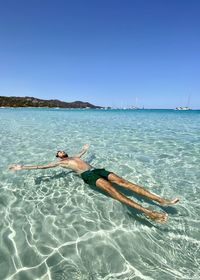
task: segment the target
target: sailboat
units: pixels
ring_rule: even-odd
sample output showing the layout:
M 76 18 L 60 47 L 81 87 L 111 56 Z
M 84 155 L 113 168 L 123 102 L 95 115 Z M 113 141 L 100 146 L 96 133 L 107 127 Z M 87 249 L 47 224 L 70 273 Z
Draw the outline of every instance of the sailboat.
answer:
M 176 110 L 181 110 L 185 111 L 192 110 L 189 106 L 190 100 L 190 95 L 188 98 L 187 106 L 183 107 L 176 107 Z
M 190 107 L 186 106 L 184 107 L 176 107 L 176 110 L 182 110 L 187 111 L 188 110 L 192 110 Z
M 136 96 L 135 102 L 135 106 L 131 106 L 130 109 L 135 110 L 139 110 L 140 109 L 137 105 L 138 101 L 137 103 L 138 99 Z

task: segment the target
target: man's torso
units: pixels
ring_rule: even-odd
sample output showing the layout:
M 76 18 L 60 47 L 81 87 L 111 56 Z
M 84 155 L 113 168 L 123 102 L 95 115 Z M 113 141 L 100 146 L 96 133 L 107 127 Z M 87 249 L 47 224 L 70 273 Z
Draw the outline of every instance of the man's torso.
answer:
M 66 159 L 61 160 L 59 165 L 64 168 L 67 168 L 72 170 L 79 174 L 80 174 L 92 168 L 92 166 L 88 164 L 84 161 L 79 158 L 75 157 L 69 157 Z

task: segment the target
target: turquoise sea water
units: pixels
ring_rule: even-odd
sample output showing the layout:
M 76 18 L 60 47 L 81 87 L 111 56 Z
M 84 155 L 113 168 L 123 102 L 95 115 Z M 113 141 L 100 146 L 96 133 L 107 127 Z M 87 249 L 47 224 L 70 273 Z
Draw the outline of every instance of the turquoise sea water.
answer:
M 52 280 L 75 279 L 95 280 L 102 279 L 125 279 L 172 280 L 176 279 L 193 280 L 200 279 L 200 149 L 200 111 L 185 112 L 165 110 L 78 110 L 34 109 L 0 109 L 0 218 L 0 279 L 28 280 L 33 279 Z M 164 225 L 157 224 L 148 220 L 141 214 L 122 204 L 83 182 L 76 174 L 60 168 L 44 170 L 21 171 L 13 173 L 8 171 L 8 166 L 13 163 L 28 164 L 44 164 L 55 160 L 55 154 L 58 149 L 64 149 L 71 155 L 77 153 L 85 143 L 90 143 L 91 147 L 84 159 L 94 166 L 111 170 L 123 177 L 145 187 L 151 191 L 168 198 L 180 197 L 180 203 L 173 207 L 162 207 L 136 196 L 132 192 L 123 191 L 131 198 L 153 210 L 164 211 L 169 214 L 169 222 Z

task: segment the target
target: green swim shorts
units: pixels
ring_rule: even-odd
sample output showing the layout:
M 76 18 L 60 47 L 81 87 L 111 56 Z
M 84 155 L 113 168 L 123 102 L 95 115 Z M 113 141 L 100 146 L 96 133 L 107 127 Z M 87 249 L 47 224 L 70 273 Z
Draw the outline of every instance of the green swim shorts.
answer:
M 104 169 L 91 169 L 86 171 L 82 173 L 81 172 L 81 177 L 84 181 L 86 183 L 90 185 L 96 185 L 96 181 L 100 178 L 102 178 L 108 180 L 108 177 L 111 172 L 108 171 L 103 168 Z

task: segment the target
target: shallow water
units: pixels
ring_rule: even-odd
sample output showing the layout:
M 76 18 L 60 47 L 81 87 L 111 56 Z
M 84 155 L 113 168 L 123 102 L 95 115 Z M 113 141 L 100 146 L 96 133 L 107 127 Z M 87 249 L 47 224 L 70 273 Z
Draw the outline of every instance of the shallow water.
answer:
M 172 280 L 177 279 L 200 280 L 200 218 L 200 111 L 185 112 L 165 110 L 100 110 L 0 109 L 0 167 L 1 171 L 0 190 L 0 279 L 10 279 L 19 280 L 40 279 L 44 280 L 53 279 L 91 279 L 125 279 Z M 145 186 L 148 190 L 168 198 L 180 197 L 180 203 L 173 207 L 162 207 L 136 196 L 132 192 L 123 191 L 131 198 L 154 210 L 168 212 L 169 220 L 167 224 L 160 225 L 146 219 L 142 214 L 138 213 L 83 182 L 76 174 L 63 169 L 21 171 L 14 173 L 8 171 L 8 166 L 13 163 L 28 164 L 44 164 L 55 160 L 55 152 L 60 149 L 64 149 L 71 155 L 78 152 L 85 143 L 91 143 L 90 150 L 84 159 L 96 167 L 104 167 L 138 184 Z

